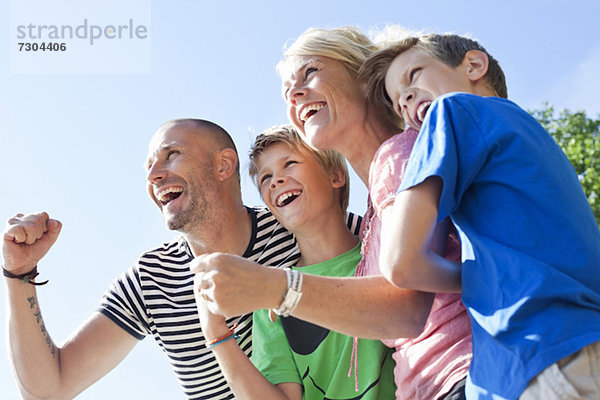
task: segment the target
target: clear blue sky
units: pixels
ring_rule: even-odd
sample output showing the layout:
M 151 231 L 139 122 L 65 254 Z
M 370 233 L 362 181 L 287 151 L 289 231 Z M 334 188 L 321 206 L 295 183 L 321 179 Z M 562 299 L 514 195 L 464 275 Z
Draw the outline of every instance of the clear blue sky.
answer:
M 280 82 L 274 68 L 281 55 L 282 46 L 311 26 L 330 27 L 353 24 L 367 31 L 393 22 L 412 28 L 473 35 L 499 60 L 507 76 L 510 98 L 529 110 L 547 101 L 559 109 L 584 110 L 593 118 L 600 114 L 600 23 L 600 3 L 596 0 L 562 1 L 543 0 L 469 1 L 372 1 L 341 0 L 321 2 L 176 0 L 171 2 L 151 0 L 148 31 L 149 53 L 137 59 L 141 73 L 82 73 L 43 74 L 11 73 L 8 55 L 17 33 L 10 29 L 9 0 L 0 1 L 0 53 L 4 54 L 0 71 L 0 211 L 1 224 L 14 213 L 45 210 L 65 224 L 60 239 L 39 267 L 42 278 L 51 282 L 38 290 L 46 325 L 55 340 L 60 342 L 94 311 L 104 290 L 141 252 L 174 235 L 163 227 L 160 215 L 145 193 L 143 164 L 150 136 L 161 123 L 177 117 L 197 117 L 213 120 L 228 130 L 236 140 L 244 168 L 250 141 L 262 129 L 286 121 L 285 107 L 280 95 Z M 110 374 L 78 398 L 83 399 L 175 399 L 183 398 L 167 360 L 151 338 L 146 339 Z M 62 18 L 73 23 L 81 22 L 80 10 L 72 8 L 80 2 L 52 1 L 57 17 L 32 14 L 35 23 L 60 23 L 47 18 Z M 4 345 L 0 345 L 0 384 L 3 399 L 19 399 Z M 364 212 L 366 191 L 354 178 L 350 209 Z M 249 179 L 242 180 L 244 201 L 251 205 L 261 202 Z M 123 66 L 119 56 L 108 59 L 113 70 Z M 101 11 L 90 9 L 84 17 L 102 19 Z M 5 296 L 1 295 L 0 319 L 6 319 Z M 0 342 L 6 343 L 6 329 L 0 329 Z M 11 0 L 23 7 L 27 0 Z

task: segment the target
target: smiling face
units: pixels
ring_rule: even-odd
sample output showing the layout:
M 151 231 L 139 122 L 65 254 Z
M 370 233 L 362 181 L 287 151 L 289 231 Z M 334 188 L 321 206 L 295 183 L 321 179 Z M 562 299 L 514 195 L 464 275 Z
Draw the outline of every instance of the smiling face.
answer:
M 214 202 L 217 191 L 213 170 L 212 143 L 208 136 L 199 130 L 192 122 L 181 122 L 160 128 L 151 141 L 146 165 L 147 175 L 147 189 L 151 198 L 161 211 L 166 225 L 169 229 L 184 232 L 188 232 L 192 226 L 197 226 L 208 218 L 210 205 Z
M 293 232 L 306 227 L 309 223 L 317 218 L 321 218 L 325 213 L 334 213 L 339 214 L 341 208 L 340 203 L 340 189 L 345 185 L 345 175 L 339 171 L 328 173 L 315 158 L 308 153 L 296 151 L 287 143 L 279 142 L 271 145 L 258 156 L 256 161 L 258 169 L 257 182 L 262 199 L 274 215 L 285 227 Z
M 394 110 L 403 118 L 406 124 L 415 129 L 420 129 L 430 104 L 438 97 L 444 94 L 452 92 L 459 92 L 476 93 L 473 79 L 467 55 L 464 62 L 454 69 L 420 49 L 414 47 L 397 56 L 391 64 L 385 76 L 385 84 L 386 92 L 392 102 Z
M 343 151 L 344 142 L 353 142 L 352 138 L 348 138 L 348 131 L 359 124 L 365 119 L 366 107 L 364 92 L 341 62 L 327 57 L 317 56 L 290 56 L 280 65 L 280 73 L 282 80 L 282 94 L 287 106 L 289 120 L 295 126 L 310 145 L 321 150 L 334 150 Z

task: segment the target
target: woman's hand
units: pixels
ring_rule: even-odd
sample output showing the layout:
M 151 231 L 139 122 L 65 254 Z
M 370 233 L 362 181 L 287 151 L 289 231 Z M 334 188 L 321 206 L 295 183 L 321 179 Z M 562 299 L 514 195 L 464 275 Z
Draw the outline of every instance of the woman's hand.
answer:
M 191 271 L 197 274 L 195 280 L 195 291 L 196 297 L 200 296 L 207 304 L 208 309 L 213 313 L 228 317 L 232 317 L 253 312 L 259 309 L 277 308 L 280 304 L 287 286 L 285 272 L 281 269 L 265 267 L 239 256 L 221 253 L 212 253 L 198 256 L 191 263 Z

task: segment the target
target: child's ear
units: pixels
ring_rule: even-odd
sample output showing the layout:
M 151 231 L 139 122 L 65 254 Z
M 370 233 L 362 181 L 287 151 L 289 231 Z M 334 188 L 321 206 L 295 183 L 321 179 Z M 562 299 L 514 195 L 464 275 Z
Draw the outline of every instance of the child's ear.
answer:
M 334 188 L 339 188 L 343 187 L 346 183 L 346 179 L 347 179 L 345 172 L 339 169 L 336 169 L 332 171 L 331 175 L 332 179 L 331 181 Z
M 216 170 L 218 179 L 222 182 L 226 180 L 230 177 L 235 174 L 237 164 L 238 160 L 236 153 L 233 149 L 225 148 L 217 153 L 217 168 Z
M 487 72 L 489 64 L 489 60 L 487 54 L 481 51 L 477 50 L 469 50 L 465 55 L 463 62 L 464 65 L 467 69 L 467 75 L 472 82 L 476 82 L 483 78 Z

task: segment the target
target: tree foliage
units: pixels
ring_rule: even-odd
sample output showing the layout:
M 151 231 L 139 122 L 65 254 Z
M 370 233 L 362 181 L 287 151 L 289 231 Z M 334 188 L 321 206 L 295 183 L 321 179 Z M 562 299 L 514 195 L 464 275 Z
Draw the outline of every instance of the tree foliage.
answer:
M 556 141 L 563 150 L 574 167 L 596 219 L 597 223 L 600 224 L 600 119 L 589 119 L 583 111 L 573 112 L 563 110 L 557 113 L 552 106 L 546 103 L 542 109 L 529 111 L 544 127 Z

